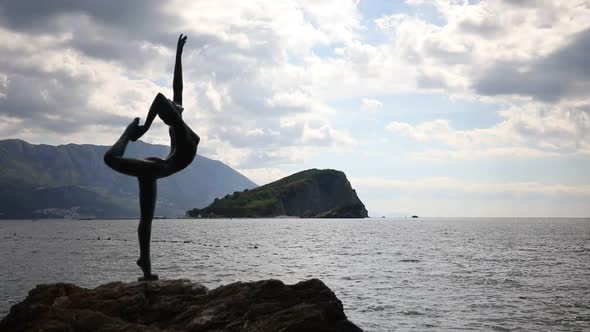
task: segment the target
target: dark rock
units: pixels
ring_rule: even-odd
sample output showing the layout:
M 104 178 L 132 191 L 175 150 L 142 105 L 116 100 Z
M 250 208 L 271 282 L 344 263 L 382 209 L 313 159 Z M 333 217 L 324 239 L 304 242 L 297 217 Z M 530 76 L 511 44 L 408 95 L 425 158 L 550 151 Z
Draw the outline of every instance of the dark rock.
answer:
M 38 286 L 30 291 L 26 299 L 12 307 L 9 314 L 0 322 L 0 331 L 210 331 L 362 331 L 346 318 L 341 302 L 324 283 L 316 278 L 291 285 L 286 285 L 276 279 L 244 283 L 240 282 L 227 285 L 209 291 L 206 287 L 188 280 L 166 280 L 150 282 L 134 282 L 130 283 L 114 282 L 91 289 L 82 288 L 72 284 L 61 283 Z
M 359 216 L 363 216 L 363 218 L 367 216 L 367 210 L 363 204 L 350 204 L 352 205 L 347 205 L 332 209 L 323 213 L 316 215 L 315 218 L 359 218 Z

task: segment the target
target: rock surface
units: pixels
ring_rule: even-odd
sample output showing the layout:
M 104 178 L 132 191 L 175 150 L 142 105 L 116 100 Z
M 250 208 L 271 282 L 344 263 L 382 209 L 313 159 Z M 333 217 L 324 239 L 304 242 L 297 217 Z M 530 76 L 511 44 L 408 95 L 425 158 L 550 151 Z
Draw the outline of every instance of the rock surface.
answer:
M 292 285 L 286 285 L 276 279 L 244 283 L 238 282 L 210 290 L 203 286 L 185 279 L 130 283 L 112 282 L 89 290 L 72 284 L 62 283 L 38 286 L 30 291 L 26 299 L 12 307 L 9 314 L 0 322 L 0 331 L 204 331 L 362 331 L 346 318 L 341 302 L 323 282 L 315 278 Z
M 247 217 L 252 218 L 284 216 L 295 216 L 305 218 L 366 218 L 368 212 L 343 172 L 330 169 L 321 170 L 315 169 L 303 171 L 254 189 L 236 192 L 221 199 L 216 199 L 206 208 L 187 211 L 187 215 L 193 217 Z

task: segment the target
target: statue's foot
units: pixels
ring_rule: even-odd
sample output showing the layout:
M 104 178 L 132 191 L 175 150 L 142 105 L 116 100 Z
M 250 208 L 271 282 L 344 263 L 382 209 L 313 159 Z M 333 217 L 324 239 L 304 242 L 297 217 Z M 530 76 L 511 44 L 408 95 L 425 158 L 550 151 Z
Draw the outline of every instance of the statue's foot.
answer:
M 151 262 L 148 260 L 141 258 L 139 258 L 136 263 L 141 269 L 144 275 L 151 275 Z
M 154 281 L 159 280 L 158 275 L 154 274 L 150 274 L 150 275 L 138 278 L 138 281 Z

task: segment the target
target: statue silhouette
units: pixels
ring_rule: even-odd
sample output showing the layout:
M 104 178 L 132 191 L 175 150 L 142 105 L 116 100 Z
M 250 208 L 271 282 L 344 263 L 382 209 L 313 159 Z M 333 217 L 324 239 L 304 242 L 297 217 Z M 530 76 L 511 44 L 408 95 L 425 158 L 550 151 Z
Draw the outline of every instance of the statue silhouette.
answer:
M 142 270 L 144 276 L 138 280 L 157 280 L 158 276 L 151 273 L 150 247 L 152 218 L 153 219 L 157 193 L 157 179 L 169 176 L 187 167 L 194 159 L 200 139 L 188 126 L 183 120 L 182 94 L 183 86 L 181 56 L 187 37 L 181 34 L 178 40 L 173 81 L 174 99 L 170 100 L 159 92 L 155 98 L 150 108 L 144 125 L 139 125 L 139 118 L 135 118 L 128 126 L 120 138 L 104 155 L 104 161 L 108 166 L 118 172 L 128 175 L 137 177 L 139 184 L 139 200 L 141 213 L 138 231 L 140 254 L 137 264 Z M 127 158 L 123 156 L 129 141 L 135 141 L 148 131 L 156 115 L 168 125 L 171 144 L 171 151 L 165 160 L 155 157 L 148 157 L 143 159 Z

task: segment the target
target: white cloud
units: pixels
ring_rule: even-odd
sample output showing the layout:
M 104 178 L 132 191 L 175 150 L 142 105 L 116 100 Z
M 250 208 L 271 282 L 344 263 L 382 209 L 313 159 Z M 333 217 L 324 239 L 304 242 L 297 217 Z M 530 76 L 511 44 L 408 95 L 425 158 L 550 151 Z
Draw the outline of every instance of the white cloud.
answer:
M 278 180 L 288 175 L 289 175 L 280 169 L 276 168 L 253 168 L 251 169 L 239 169 L 238 171 L 243 174 L 250 179 L 260 186 L 264 185 L 271 182 Z
M 504 120 L 497 124 L 488 128 L 480 128 L 468 130 L 458 130 L 453 128 L 448 120 L 437 120 L 424 122 L 415 126 L 410 124 L 396 121 L 389 123 L 386 128 L 390 131 L 420 142 L 433 142 L 442 143 L 450 148 L 446 150 L 431 150 L 424 152 L 412 153 L 413 158 L 430 160 L 441 159 L 472 159 L 513 156 L 528 157 L 539 157 L 558 156 L 562 154 L 584 153 L 590 144 L 590 110 L 586 107 L 571 109 L 564 107 L 550 108 L 537 104 L 529 104 L 522 107 L 510 107 L 498 113 Z
M 8 76 L 5 74 L 0 73 L 0 99 L 2 99 L 6 98 L 6 91 L 8 87 Z
M 295 89 L 297 90 L 286 91 L 282 91 L 274 94 L 271 99 L 268 100 L 269 105 L 272 107 L 300 108 L 304 109 L 310 107 L 313 103 L 310 93 L 301 89 Z
M 376 99 L 366 98 L 362 98 L 361 103 L 362 103 L 361 107 L 363 111 L 372 112 L 382 108 L 383 104 L 378 100 Z
M 205 93 L 208 98 L 208 99 L 211 104 L 212 109 L 218 112 L 222 111 L 222 98 L 219 92 L 214 88 L 212 83 L 208 81 L 207 87 Z

